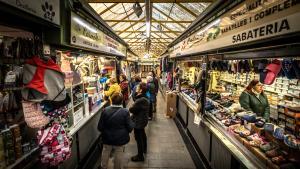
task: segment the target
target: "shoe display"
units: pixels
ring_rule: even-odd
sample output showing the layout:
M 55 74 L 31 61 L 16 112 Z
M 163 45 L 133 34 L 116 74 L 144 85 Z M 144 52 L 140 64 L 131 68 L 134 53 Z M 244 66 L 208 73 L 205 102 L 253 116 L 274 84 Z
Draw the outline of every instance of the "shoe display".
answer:
M 287 146 L 292 148 L 295 149 L 300 149 L 300 140 L 295 137 L 294 135 L 288 134 L 284 136 L 284 142 Z
M 280 140 L 283 140 L 284 138 L 284 129 L 280 127 L 277 127 L 274 132 L 273 135 L 274 137 Z
M 272 162 L 278 165 L 280 165 L 284 163 L 285 161 L 286 163 L 286 159 L 282 156 L 276 156 L 278 157 L 273 157 L 272 160 Z
M 266 152 L 276 148 L 277 147 L 274 143 L 268 142 L 269 143 L 262 144 L 260 147 L 260 149 L 264 152 Z

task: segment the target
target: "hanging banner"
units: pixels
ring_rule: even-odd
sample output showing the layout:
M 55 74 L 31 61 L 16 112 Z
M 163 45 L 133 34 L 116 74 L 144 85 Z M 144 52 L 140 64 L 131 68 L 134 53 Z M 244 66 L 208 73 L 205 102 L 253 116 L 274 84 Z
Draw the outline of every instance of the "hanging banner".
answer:
M 235 45 L 268 38 L 300 31 L 299 16 L 300 18 L 300 1 L 294 0 L 246 0 L 245 2 L 225 14 L 220 18 L 213 21 L 208 24 L 202 29 L 173 47 L 170 57 L 174 57 L 183 55 L 187 55 L 211 50 Z
M 60 25 L 60 1 L 58 0 L 0 0 L 0 2 L 2 2 L 17 8 L 21 10 L 29 13 L 39 17 L 50 22 Z
M 73 46 L 74 45 L 87 48 L 92 49 L 99 51 L 104 52 L 115 54 L 121 56 L 126 56 L 126 47 L 110 37 L 106 35 L 100 30 L 95 26 L 89 23 L 76 14 L 72 12 L 71 15 L 71 35 L 70 42 Z

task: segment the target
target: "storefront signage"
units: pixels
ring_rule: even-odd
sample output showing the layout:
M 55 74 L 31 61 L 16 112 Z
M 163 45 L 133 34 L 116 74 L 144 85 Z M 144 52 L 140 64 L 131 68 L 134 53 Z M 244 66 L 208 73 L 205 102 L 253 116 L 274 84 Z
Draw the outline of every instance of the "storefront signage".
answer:
M 265 39 L 272 37 L 300 31 L 300 26 L 299 22 L 300 14 L 300 1 L 296 0 L 247 0 L 237 7 L 223 15 L 221 18 L 215 20 L 207 25 L 199 31 L 173 47 L 173 51 L 170 56 L 175 57 L 181 55 L 186 55 L 206 51 L 257 40 Z
M 110 37 L 106 35 L 100 30 L 96 27 L 86 21 L 76 14 L 75 13 L 71 13 L 71 37 L 70 42 L 73 46 L 74 45 L 87 48 L 92 49 L 103 52 L 106 52 L 114 54 L 121 56 L 125 56 L 126 54 L 126 47 Z
M 58 0 L 0 0 L 2 2 L 15 7 L 21 10 L 29 13 L 39 17 L 55 24 L 60 25 L 60 1 Z

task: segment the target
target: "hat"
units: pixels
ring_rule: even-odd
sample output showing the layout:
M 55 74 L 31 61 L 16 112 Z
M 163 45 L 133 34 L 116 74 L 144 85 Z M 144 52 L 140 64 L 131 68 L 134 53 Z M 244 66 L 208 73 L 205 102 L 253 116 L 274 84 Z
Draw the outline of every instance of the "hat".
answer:
M 296 77 L 296 76 L 295 72 L 293 68 L 292 61 L 291 59 L 283 59 L 282 64 L 282 68 L 284 72 L 284 74 L 288 79 L 292 79 Z
M 271 85 L 273 83 L 281 69 L 282 66 L 280 61 L 276 59 L 274 60 L 273 60 L 271 64 L 270 64 L 265 68 L 266 72 L 267 73 L 265 78 L 264 80 L 264 84 Z

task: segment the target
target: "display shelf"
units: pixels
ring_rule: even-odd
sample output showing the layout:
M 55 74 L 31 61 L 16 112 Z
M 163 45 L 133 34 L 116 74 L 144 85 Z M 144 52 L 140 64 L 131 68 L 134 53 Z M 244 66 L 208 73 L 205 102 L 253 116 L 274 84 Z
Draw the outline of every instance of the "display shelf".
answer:
M 231 134 L 212 117 L 214 116 L 208 113 L 207 116 L 204 121 L 205 124 L 211 131 L 223 144 L 230 151 L 234 157 L 240 161 L 246 168 L 266 168 L 266 164 L 262 162 L 252 153 L 238 140 Z
M 73 135 L 79 130 L 92 118 L 98 113 L 99 113 L 102 108 L 107 104 L 106 100 L 105 102 L 103 102 L 98 106 L 94 108 L 90 114 L 91 115 L 85 115 L 85 117 L 81 120 L 80 120 L 78 124 L 75 124 L 77 125 L 70 128 L 69 129 L 69 135 Z
M 39 149 L 39 147 L 37 147 L 31 150 L 31 151 L 26 154 L 25 154 L 20 158 L 15 161 L 16 162 L 6 167 L 6 169 L 12 169 L 28 157 Z
M 74 108 L 78 106 L 83 103 L 84 103 L 84 101 L 80 101 L 80 102 L 74 105 Z
M 197 103 L 189 97 L 189 96 L 184 93 L 180 92 L 179 94 L 178 92 L 178 96 L 187 104 L 189 108 L 195 112 L 200 111 L 196 109 L 198 108 L 196 107 Z

